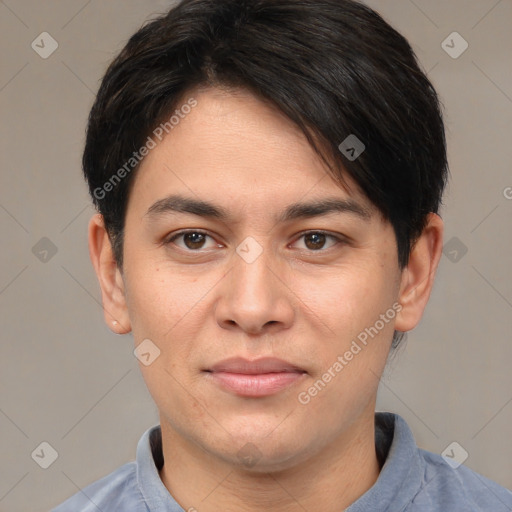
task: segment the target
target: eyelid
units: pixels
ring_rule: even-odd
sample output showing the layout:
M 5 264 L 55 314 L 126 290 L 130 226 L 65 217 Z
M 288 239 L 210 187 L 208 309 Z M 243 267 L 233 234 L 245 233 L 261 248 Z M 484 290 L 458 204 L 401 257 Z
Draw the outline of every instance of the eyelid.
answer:
M 333 239 L 337 242 L 329 248 L 325 249 L 320 249 L 316 251 L 312 250 L 300 249 L 313 254 L 318 253 L 316 254 L 327 253 L 331 249 L 335 247 L 339 244 L 348 242 L 347 238 L 340 234 L 335 234 L 329 231 L 318 229 L 309 229 L 298 233 L 293 243 L 300 239 L 306 235 L 314 233 L 315 234 L 320 234 Z
M 168 245 L 172 243 L 176 239 L 187 234 L 192 233 L 196 233 L 204 235 L 214 240 L 216 239 L 211 234 L 204 230 L 200 229 L 188 229 L 175 232 L 165 238 L 162 245 Z M 186 249 L 178 248 L 188 252 L 192 253 L 196 253 L 203 252 L 200 250 L 194 251 Z
M 305 249 L 299 249 L 313 254 L 317 253 L 319 254 L 327 252 L 339 244 L 348 243 L 348 239 L 344 235 L 331 233 L 331 232 L 319 229 L 309 229 L 299 232 L 294 239 L 294 243 L 306 235 L 314 233 L 324 235 L 333 239 L 337 242 L 334 245 L 327 249 L 320 249 L 316 251 Z M 167 245 L 172 244 L 175 239 L 190 233 L 198 233 L 215 240 L 215 237 L 203 229 L 191 229 L 187 229 L 172 233 L 171 235 L 165 238 L 163 245 Z M 206 251 L 202 249 L 195 250 L 185 249 L 178 246 L 178 248 L 186 252 L 199 254 Z M 217 241 L 217 246 L 219 245 Z

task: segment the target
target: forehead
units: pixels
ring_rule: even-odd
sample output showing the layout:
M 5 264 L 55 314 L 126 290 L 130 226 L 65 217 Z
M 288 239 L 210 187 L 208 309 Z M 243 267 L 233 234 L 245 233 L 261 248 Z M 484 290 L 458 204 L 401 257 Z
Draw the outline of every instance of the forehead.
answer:
M 176 109 L 193 99 L 196 103 L 193 109 L 186 109 L 179 120 L 146 156 L 135 178 L 136 197 L 152 204 L 176 193 L 198 199 L 216 198 L 215 203 L 250 208 L 252 213 L 266 214 L 274 205 L 297 204 L 301 199 L 316 200 L 327 198 L 344 200 L 348 209 L 352 206 L 366 212 L 374 209 L 348 174 L 344 173 L 344 185 L 335 180 L 328 172 L 326 164 L 311 146 L 301 130 L 275 107 L 245 90 L 228 91 L 210 88 L 190 90 L 177 104 Z

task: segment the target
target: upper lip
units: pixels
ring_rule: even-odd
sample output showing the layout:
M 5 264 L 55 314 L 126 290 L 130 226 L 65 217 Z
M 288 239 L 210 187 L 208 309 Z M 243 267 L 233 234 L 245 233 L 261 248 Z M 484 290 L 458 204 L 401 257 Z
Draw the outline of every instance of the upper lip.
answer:
M 267 373 L 290 372 L 305 373 L 305 370 L 284 360 L 272 357 L 265 357 L 253 360 L 249 360 L 241 357 L 232 357 L 219 362 L 206 370 L 210 372 L 224 372 L 244 374 L 262 374 Z

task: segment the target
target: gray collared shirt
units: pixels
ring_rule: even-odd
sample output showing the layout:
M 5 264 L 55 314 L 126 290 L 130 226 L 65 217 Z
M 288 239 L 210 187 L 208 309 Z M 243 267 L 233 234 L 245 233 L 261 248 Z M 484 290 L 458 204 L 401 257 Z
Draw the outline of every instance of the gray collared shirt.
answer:
M 462 465 L 454 469 L 442 456 L 419 449 L 405 420 L 396 414 L 378 412 L 375 416 L 375 434 L 377 455 L 383 465 L 378 479 L 374 485 L 345 511 L 349 512 L 512 512 L 512 492 Z M 125 464 L 110 474 L 86 487 L 55 508 L 51 512 L 184 512 L 163 484 L 158 473 L 163 463 L 160 425 L 147 429 L 139 440 L 136 453 L 136 461 Z

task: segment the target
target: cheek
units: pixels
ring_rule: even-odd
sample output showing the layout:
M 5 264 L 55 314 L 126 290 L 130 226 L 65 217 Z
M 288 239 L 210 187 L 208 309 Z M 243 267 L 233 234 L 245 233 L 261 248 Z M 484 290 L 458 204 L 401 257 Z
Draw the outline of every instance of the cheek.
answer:
M 163 341 L 175 328 L 179 328 L 179 323 L 199 305 L 209 286 L 213 286 L 208 279 L 202 279 L 182 273 L 161 262 L 157 263 L 141 263 L 130 267 L 131 272 L 128 277 L 127 296 L 127 305 L 132 325 L 133 333 L 136 340 L 152 336 Z
M 205 349 L 205 343 L 210 344 L 213 321 L 211 299 L 223 273 L 209 272 L 199 275 L 189 271 L 186 273 L 161 261 L 158 265 L 147 264 L 132 268 L 132 276 L 138 277 L 129 281 L 128 306 L 134 340 L 136 345 L 149 338 L 158 348 L 159 356 L 151 366 L 140 365 L 143 376 L 150 391 L 158 403 L 174 405 L 183 391 L 182 386 L 187 387 L 193 384 L 192 380 L 197 378 L 198 360 Z
M 357 335 L 361 329 L 373 324 L 392 304 L 393 298 L 393 287 L 386 276 L 386 270 L 379 265 L 360 264 L 336 268 L 321 278 L 314 280 L 310 277 L 305 276 L 300 286 L 295 290 L 300 298 L 317 317 L 323 321 L 326 327 L 344 339 Z
M 199 340 L 204 339 L 199 333 L 202 323 L 199 317 L 205 313 L 202 299 L 206 294 L 209 281 L 186 276 L 161 265 L 157 266 L 146 265 L 137 269 L 132 267 L 137 278 L 131 281 L 128 304 L 133 334 L 136 346 L 148 338 L 158 347 L 159 355 L 150 365 L 139 364 L 144 381 L 159 410 L 164 411 L 174 411 L 174 421 L 185 421 L 180 412 L 196 408 L 198 415 L 201 411 L 200 404 L 188 393 L 183 391 L 193 386 L 194 354 L 202 349 L 198 346 Z

